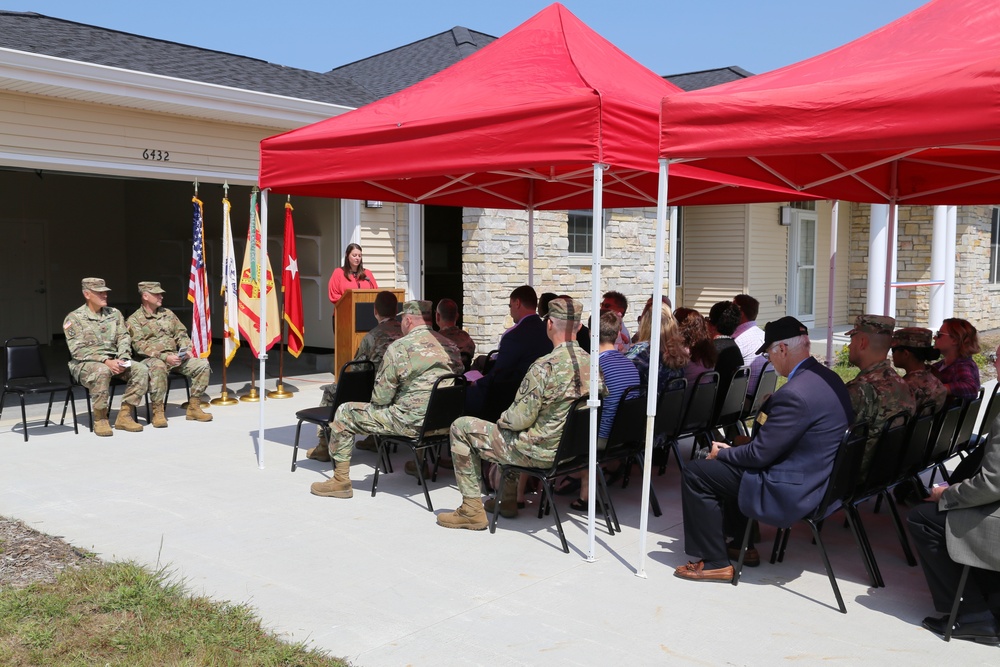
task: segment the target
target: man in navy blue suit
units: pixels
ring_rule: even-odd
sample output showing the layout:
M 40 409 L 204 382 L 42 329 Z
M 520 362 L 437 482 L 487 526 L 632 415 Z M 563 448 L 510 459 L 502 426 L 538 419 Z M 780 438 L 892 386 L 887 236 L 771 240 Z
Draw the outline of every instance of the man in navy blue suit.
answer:
M 767 355 L 778 373 L 790 380 L 763 405 L 749 443 L 735 447 L 716 441 L 706 459 L 691 462 L 683 472 L 682 497 L 686 553 L 697 560 L 675 569 L 675 577 L 698 581 L 732 582 L 734 572 L 729 558 L 738 558 L 738 549 L 728 550 L 724 536 L 742 536 L 747 515 L 771 525 L 786 527 L 813 511 L 824 495 L 840 441 L 854 417 L 848 392 L 838 375 L 811 357 L 807 328 L 793 317 L 785 317 L 766 325 L 764 343 L 756 353 Z M 748 552 L 744 562 L 748 565 L 754 560 Z
M 535 291 L 529 284 L 514 289 L 509 298 L 510 316 L 515 323 L 501 338 L 496 359 L 489 372 L 470 386 L 467 392 L 465 414 L 494 422 L 513 402 L 518 388 L 532 362 L 553 351 L 553 345 L 546 332 L 546 323 L 536 314 L 537 296 Z

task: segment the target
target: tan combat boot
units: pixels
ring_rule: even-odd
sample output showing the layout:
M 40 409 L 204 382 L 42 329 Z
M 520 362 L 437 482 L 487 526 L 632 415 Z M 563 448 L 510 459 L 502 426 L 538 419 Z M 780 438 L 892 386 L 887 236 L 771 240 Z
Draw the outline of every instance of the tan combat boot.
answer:
M 500 497 L 500 515 L 506 518 L 516 518 L 518 514 L 517 493 L 517 476 L 506 476 L 501 486 Z M 494 510 L 495 499 L 492 498 L 485 501 L 484 506 L 485 513 L 492 514 Z
M 165 428 L 169 426 L 165 416 L 164 405 L 162 402 L 152 404 L 152 426 L 155 428 Z
M 118 413 L 114 427 L 115 429 L 124 430 L 131 432 L 142 432 L 143 426 L 136 421 L 134 412 L 136 407 L 129 404 L 123 403 Z
M 213 415 L 205 412 L 201 409 L 201 403 L 198 397 L 191 397 L 188 402 L 188 406 L 186 412 L 186 420 L 194 420 L 202 422 L 213 421 Z
M 93 430 L 96 436 L 107 437 L 113 436 L 113 431 L 108 420 L 108 409 L 103 410 L 94 410 L 94 417 Z
M 307 451 L 306 456 L 309 459 L 325 462 L 329 462 L 332 460 L 329 451 L 329 442 L 325 432 L 321 431 L 317 446 Z
M 334 476 L 330 479 L 324 482 L 319 482 L 311 484 L 311 493 L 315 495 L 326 497 L 345 498 L 350 498 L 354 495 L 349 475 L 350 461 L 338 461 L 335 465 Z
M 477 496 L 473 498 L 464 498 L 461 506 L 452 513 L 437 515 L 437 521 L 438 525 L 449 528 L 477 530 L 485 530 L 489 524 L 481 498 Z

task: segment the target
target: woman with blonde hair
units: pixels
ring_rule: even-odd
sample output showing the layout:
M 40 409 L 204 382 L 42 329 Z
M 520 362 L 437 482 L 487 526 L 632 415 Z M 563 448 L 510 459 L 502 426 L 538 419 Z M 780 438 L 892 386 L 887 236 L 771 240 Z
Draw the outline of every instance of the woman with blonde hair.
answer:
M 972 356 L 980 351 L 976 328 L 966 320 L 958 318 L 950 318 L 944 320 L 935 335 L 934 347 L 942 353 L 942 359 L 932 366 L 932 371 L 944 385 L 950 395 L 960 399 L 972 399 L 977 396 L 980 388 L 979 368 Z
M 660 356 L 657 393 L 661 393 L 671 379 L 682 377 L 684 368 L 690 358 L 678 329 L 677 323 L 668 305 L 661 305 Z M 639 372 L 641 384 L 647 385 L 649 373 L 651 328 L 653 318 L 646 312 L 641 319 L 635 343 L 626 353 L 626 357 L 633 361 Z

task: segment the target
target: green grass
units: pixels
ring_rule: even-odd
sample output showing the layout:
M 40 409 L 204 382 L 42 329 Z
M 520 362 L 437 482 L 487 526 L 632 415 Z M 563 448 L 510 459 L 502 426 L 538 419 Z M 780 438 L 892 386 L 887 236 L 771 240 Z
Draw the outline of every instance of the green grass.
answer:
M 295 666 L 342 666 L 348 664 L 300 643 L 286 643 L 264 628 L 248 606 L 214 602 L 207 598 L 188 595 L 181 582 L 173 581 L 165 571 L 151 572 L 133 563 L 91 564 L 61 573 L 54 584 L 32 584 L 24 589 L 0 589 L 0 653 L 4 665 L 110 665 L 149 666 L 170 665 Z

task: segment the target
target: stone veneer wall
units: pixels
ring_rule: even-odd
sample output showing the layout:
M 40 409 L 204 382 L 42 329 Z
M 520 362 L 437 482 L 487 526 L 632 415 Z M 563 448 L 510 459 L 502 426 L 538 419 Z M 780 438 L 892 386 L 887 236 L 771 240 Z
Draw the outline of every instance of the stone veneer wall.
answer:
M 957 214 L 956 270 L 954 305 L 954 316 L 970 320 L 980 331 L 1000 327 L 1000 286 L 988 284 L 992 206 L 959 206 Z M 933 227 L 933 206 L 900 206 L 898 215 L 897 281 L 913 282 L 931 279 L 930 268 Z M 850 275 L 849 314 L 851 318 L 865 311 L 867 294 L 868 256 L 870 204 L 852 204 L 849 265 Z M 896 298 L 896 314 L 898 326 L 928 326 L 930 287 L 898 288 Z
M 528 280 L 528 230 L 527 213 L 523 211 L 466 208 L 463 212 L 463 237 L 464 325 L 476 342 L 478 350 L 485 352 L 495 348 L 502 332 L 512 324 L 508 310 L 509 293 Z M 630 332 L 636 332 L 638 316 L 653 290 L 656 210 L 650 209 L 613 209 L 606 227 L 601 292 L 616 290 L 624 294 L 630 302 L 624 321 Z M 534 287 L 538 294 L 548 291 L 571 296 L 584 302 L 586 318 L 590 311 L 592 266 L 589 255 L 569 255 L 566 212 L 541 211 L 534 214 L 535 244 Z

